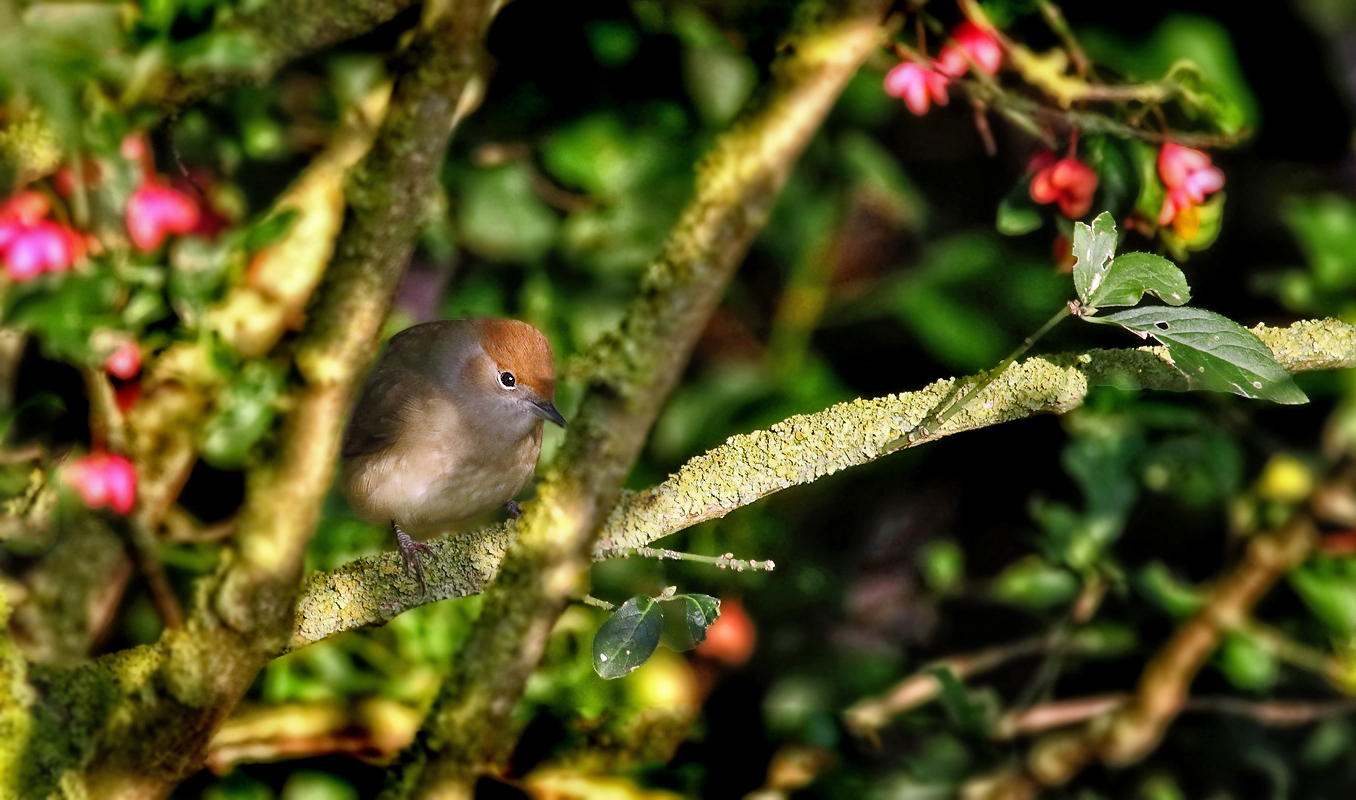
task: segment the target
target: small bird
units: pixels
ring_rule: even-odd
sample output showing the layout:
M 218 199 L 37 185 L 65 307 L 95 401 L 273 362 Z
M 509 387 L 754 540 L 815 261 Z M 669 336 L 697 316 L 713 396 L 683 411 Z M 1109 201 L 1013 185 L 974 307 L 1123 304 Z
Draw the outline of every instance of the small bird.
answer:
M 366 522 L 393 526 L 406 570 L 417 578 L 422 593 L 426 593 L 421 554 L 432 553 L 429 547 L 410 536 L 428 534 L 502 506 L 515 518 L 521 513 L 514 499 L 533 475 L 541 448 L 544 420 L 565 427 L 566 422 L 554 405 L 554 371 L 549 340 L 528 323 L 501 319 L 462 319 L 430 322 L 414 326 L 394 336 L 370 376 L 349 421 L 342 449 L 342 482 L 353 511 Z

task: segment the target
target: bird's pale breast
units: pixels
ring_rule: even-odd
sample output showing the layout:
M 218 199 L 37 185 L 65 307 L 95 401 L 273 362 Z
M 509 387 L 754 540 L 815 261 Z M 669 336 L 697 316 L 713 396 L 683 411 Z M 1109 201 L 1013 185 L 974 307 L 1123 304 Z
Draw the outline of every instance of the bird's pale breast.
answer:
M 474 422 L 462 419 L 454 403 L 446 398 L 430 398 L 406 408 L 401 435 L 387 448 L 348 459 L 343 477 L 353 509 L 362 518 L 377 525 L 393 521 L 409 533 L 434 533 L 449 525 L 494 510 L 515 497 L 532 476 L 541 446 L 542 427 L 538 424 L 525 436 L 513 439 L 474 426 Z

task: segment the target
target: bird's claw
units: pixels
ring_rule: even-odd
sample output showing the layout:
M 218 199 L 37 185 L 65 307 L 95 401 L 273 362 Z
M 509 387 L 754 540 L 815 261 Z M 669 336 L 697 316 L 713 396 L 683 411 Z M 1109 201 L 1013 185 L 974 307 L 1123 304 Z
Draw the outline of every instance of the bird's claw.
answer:
M 419 585 L 421 596 L 427 595 L 427 588 L 424 576 L 422 561 L 423 556 L 432 557 L 434 552 L 432 547 L 421 542 L 417 542 L 404 532 L 396 528 L 397 541 L 405 572 L 414 576 Z

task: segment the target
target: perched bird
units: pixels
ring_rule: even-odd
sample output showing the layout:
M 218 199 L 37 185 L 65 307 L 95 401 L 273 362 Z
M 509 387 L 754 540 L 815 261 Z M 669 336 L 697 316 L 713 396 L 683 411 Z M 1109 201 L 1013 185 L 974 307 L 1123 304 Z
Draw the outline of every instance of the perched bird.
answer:
M 541 447 L 544 421 L 567 424 L 553 404 L 554 374 L 550 344 L 544 335 L 525 322 L 497 319 L 463 319 L 418 324 L 394 336 L 373 371 L 350 418 L 342 450 L 342 482 L 354 512 L 366 522 L 393 526 L 405 566 L 426 593 L 421 556 L 432 549 L 412 539 L 503 506 L 514 518 L 520 512 L 514 498 L 533 476 Z

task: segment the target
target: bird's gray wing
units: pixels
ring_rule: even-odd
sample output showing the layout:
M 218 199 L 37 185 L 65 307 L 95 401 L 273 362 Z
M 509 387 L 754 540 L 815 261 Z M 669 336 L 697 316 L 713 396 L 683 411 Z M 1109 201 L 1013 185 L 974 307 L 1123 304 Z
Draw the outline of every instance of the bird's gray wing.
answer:
M 404 415 L 410 406 L 410 398 L 422 396 L 434 390 L 428 379 L 407 368 L 379 366 L 371 376 L 350 418 L 342 449 L 342 457 L 348 458 L 386 449 L 396 442 L 404 426 Z

